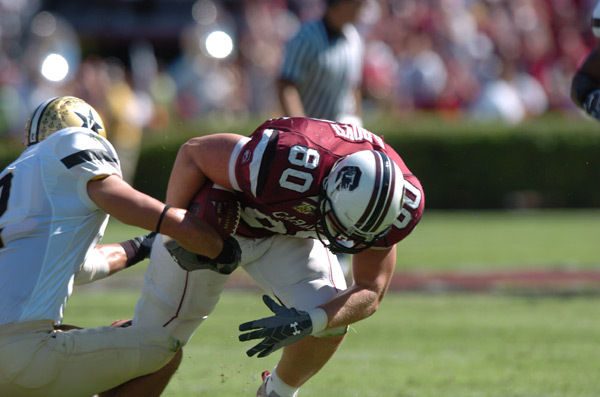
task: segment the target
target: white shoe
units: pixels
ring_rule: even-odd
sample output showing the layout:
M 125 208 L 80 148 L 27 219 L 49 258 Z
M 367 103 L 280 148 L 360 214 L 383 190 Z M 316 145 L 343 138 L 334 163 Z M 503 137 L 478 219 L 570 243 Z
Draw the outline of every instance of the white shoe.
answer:
M 263 371 L 261 375 L 262 377 L 263 382 L 257 391 L 256 397 L 281 397 L 280 395 L 273 391 L 271 393 L 267 394 L 266 387 L 271 374 L 269 371 Z

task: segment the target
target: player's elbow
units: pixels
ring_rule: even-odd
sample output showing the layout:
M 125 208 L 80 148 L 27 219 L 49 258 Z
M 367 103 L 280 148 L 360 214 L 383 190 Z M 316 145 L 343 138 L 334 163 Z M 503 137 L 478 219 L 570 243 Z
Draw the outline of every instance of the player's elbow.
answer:
M 196 153 L 202 146 L 202 141 L 203 137 L 195 137 L 190 139 L 181 145 L 179 149 L 178 156 L 186 158 L 193 158 L 194 153 Z
M 373 298 L 372 309 L 372 314 L 376 312 L 378 309 L 382 301 L 385 294 L 385 290 L 378 290 L 374 299 Z
M 365 318 L 369 317 L 372 315 L 378 310 L 384 295 L 384 291 L 378 288 L 367 288 L 363 290 L 363 303 L 364 301 L 362 312 L 363 310 L 362 317 Z

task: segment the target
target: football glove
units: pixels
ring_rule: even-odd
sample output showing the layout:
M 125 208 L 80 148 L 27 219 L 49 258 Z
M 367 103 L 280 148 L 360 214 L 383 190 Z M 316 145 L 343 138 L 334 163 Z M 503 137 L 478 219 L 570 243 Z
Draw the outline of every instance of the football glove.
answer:
M 591 92 L 586 98 L 585 102 L 583 103 L 583 107 L 586 112 L 595 119 L 600 120 L 600 89 Z
M 205 256 L 199 255 L 182 247 L 174 240 L 170 240 L 164 244 L 165 247 L 175 261 L 183 270 L 192 271 L 202 269 L 208 269 L 223 274 L 230 274 L 236 269 L 240 262 L 241 258 L 241 249 L 236 239 L 230 236 L 224 240 L 223 248 L 221 252 L 215 259 L 211 259 Z
M 267 307 L 276 315 L 244 323 L 239 326 L 239 331 L 251 331 L 239 335 L 239 341 L 245 341 L 264 338 L 262 341 L 247 351 L 247 355 L 251 357 L 257 353 L 259 358 L 264 357 L 281 348 L 296 342 L 312 332 L 313 328 L 312 320 L 308 312 L 282 306 L 277 303 L 267 295 L 263 295 L 263 300 Z

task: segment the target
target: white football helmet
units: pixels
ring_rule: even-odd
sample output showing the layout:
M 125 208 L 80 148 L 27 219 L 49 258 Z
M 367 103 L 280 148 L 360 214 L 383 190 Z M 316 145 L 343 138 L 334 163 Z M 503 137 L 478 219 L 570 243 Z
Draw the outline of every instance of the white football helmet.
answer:
M 40 104 L 32 114 L 27 123 L 25 142 L 27 147 L 42 141 L 52 134 L 67 127 L 84 127 L 90 129 L 106 138 L 106 134 L 104 124 L 101 118 L 94 108 L 81 99 L 71 96 L 63 96 L 49 99 Z
M 322 242 L 334 253 L 357 253 L 373 245 L 388 233 L 393 223 L 399 216 L 403 205 L 405 189 L 403 175 L 399 168 L 385 153 L 371 150 L 363 150 L 344 157 L 335 164 L 328 177 L 324 180 L 320 200 L 320 223 L 317 229 Z M 327 238 L 321 238 L 320 232 Z

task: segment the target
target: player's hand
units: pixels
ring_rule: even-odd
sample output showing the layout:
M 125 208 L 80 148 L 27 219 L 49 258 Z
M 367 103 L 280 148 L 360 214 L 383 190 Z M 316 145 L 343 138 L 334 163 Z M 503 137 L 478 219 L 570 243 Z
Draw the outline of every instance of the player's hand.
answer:
M 281 348 L 296 342 L 312 332 L 313 327 L 311 318 L 307 312 L 293 308 L 289 308 L 280 305 L 267 295 L 263 295 L 263 300 L 267 307 L 276 315 L 244 323 L 239 326 L 239 331 L 251 331 L 239 335 L 239 341 L 245 341 L 264 338 L 261 342 L 247 351 L 247 355 L 251 357 L 257 353 L 259 358 L 264 357 Z
M 600 121 L 600 89 L 591 92 L 587 97 L 585 102 L 583 105 L 584 110 L 591 116 Z
M 208 269 L 223 274 L 230 274 L 236 269 L 240 262 L 241 258 L 241 249 L 237 241 L 234 237 L 229 237 L 224 240 L 223 251 L 214 259 L 199 255 L 182 247 L 174 240 L 170 240 L 164 244 L 167 250 L 178 265 L 183 269 L 187 271 L 191 271 L 203 269 Z

